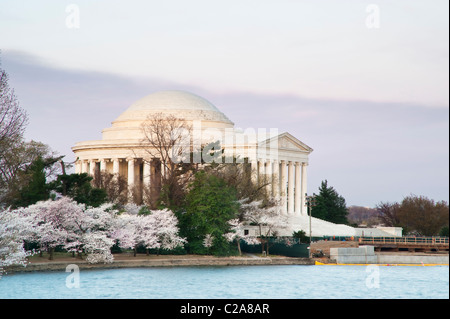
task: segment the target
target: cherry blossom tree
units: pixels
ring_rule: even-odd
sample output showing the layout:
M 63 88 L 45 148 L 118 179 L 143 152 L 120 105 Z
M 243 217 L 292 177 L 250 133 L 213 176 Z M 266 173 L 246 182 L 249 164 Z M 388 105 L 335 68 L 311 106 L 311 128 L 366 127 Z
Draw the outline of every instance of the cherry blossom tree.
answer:
M 140 211 L 145 206 L 134 204 L 136 203 L 128 203 L 124 205 L 124 209 L 127 214 L 134 215 L 138 215 Z
M 243 221 L 246 223 L 255 225 L 259 227 L 260 238 L 261 240 L 262 250 L 264 253 L 264 244 L 266 244 L 266 253 L 268 254 L 269 247 L 268 240 L 268 236 L 275 236 L 279 230 L 287 228 L 289 225 L 287 216 L 283 214 L 283 209 L 279 202 L 272 198 L 268 200 L 268 204 L 261 201 L 256 201 L 248 202 L 248 200 L 241 200 L 241 209 L 243 213 Z
M 123 213 L 117 217 L 114 228 L 111 233 L 111 237 L 118 242 L 118 246 L 123 249 L 134 249 L 134 256 L 136 256 L 136 250 L 139 243 L 139 238 L 137 228 L 138 223 L 139 225 L 138 215 L 133 214 Z
M 203 240 L 203 246 L 208 249 L 209 252 L 210 247 L 212 247 L 214 239 L 214 236 L 211 234 L 206 234 L 204 239 Z
M 121 248 L 130 248 L 134 250 L 134 254 L 136 257 L 136 250 L 138 246 L 142 246 L 147 250 L 155 248 L 172 249 L 181 246 L 185 243 L 185 239 L 178 236 L 179 229 L 177 225 L 178 221 L 173 212 L 167 209 L 150 211 L 148 215 L 141 215 L 124 213 L 118 216 L 115 228 L 111 236 L 118 241 Z
M 114 244 L 114 240 L 111 238 L 109 238 L 105 232 L 91 232 L 83 234 L 82 238 L 83 248 L 87 255 L 86 261 L 90 263 L 112 263 L 114 258 L 111 252 L 111 248 Z
M 244 229 L 245 225 L 243 221 L 241 221 L 237 218 L 229 221 L 227 222 L 229 223 L 231 227 L 231 231 L 223 235 L 227 239 L 227 241 L 231 242 L 235 241 L 237 245 L 239 253 L 239 255 L 242 255 L 242 253 L 240 245 L 240 241 L 243 240 L 248 244 L 251 245 L 259 244 L 260 242 L 258 239 L 253 236 L 247 235 L 244 234 Z
M 114 228 L 111 232 L 111 237 L 117 242 L 119 247 L 123 249 L 135 249 L 136 246 L 137 248 L 136 224 L 135 220 L 137 215 L 132 215 L 127 213 L 123 213 L 116 217 Z
M 178 236 L 179 231 L 178 224 L 178 219 L 172 211 L 167 209 L 157 210 L 152 211 L 150 216 L 153 216 L 155 228 L 156 228 L 156 235 L 158 239 L 159 247 L 154 248 L 161 248 L 170 250 L 182 246 L 186 243 L 186 239 Z
M 23 239 L 29 241 L 38 243 L 40 247 L 40 252 L 47 251 L 49 252 L 49 259 L 52 260 L 53 256 L 54 248 L 58 246 L 64 245 L 70 236 L 64 225 L 68 217 L 65 213 L 72 214 L 72 207 L 66 204 L 65 198 L 57 201 L 48 200 L 39 202 L 22 209 L 16 210 L 21 216 L 30 220 L 32 224 L 32 228 Z
M 23 239 L 27 233 L 31 232 L 32 225 L 29 219 L 23 218 L 18 213 L 8 209 L 0 212 L 0 280 L 7 266 L 18 265 L 26 266 L 28 257 L 34 254 L 34 251 L 26 251 L 24 248 L 24 243 Z
M 151 211 L 146 215 L 136 214 L 136 207 L 130 207 L 131 214 L 127 213 L 119 214 L 117 210 L 113 209 L 112 204 L 105 204 L 99 207 L 91 207 L 76 202 L 68 197 L 63 196 L 55 200 L 42 201 L 24 208 L 0 212 L 0 270 L 7 266 L 15 264 L 26 265 L 26 258 L 33 252 L 27 252 L 24 248 L 24 241 L 38 243 L 41 251 L 49 251 L 49 259 L 53 259 L 53 252 L 57 245 L 70 252 L 87 255 L 86 260 L 90 263 L 109 263 L 114 260 L 110 249 L 118 240 L 120 247 L 136 249 L 139 244 L 148 249 L 155 248 L 172 249 L 181 246 L 185 243 L 185 239 L 178 236 L 178 221 L 173 212 L 167 209 Z
M 116 211 L 111 209 L 111 204 L 105 204 L 99 207 L 94 208 L 85 206 L 74 201 L 70 198 L 64 196 L 57 200 L 49 200 L 36 203 L 20 210 L 21 215 L 32 220 L 33 228 L 24 239 L 39 243 L 42 251 L 48 251 L 50 256 L 49 259 L 52 260 L 55 247 L 61 246 L 68 251 L 76 252 L 80 254 L 84 251 L 87 254 L 97 254 L 96 258 L 90 257 L 86 259 L 90 262 L 96 262 L 101 261 L 108 262 L 113 259 L 110 250 L 114 242 L 107 239 L 111 231 L 114 224 L 113 222 Z M 99 243 L 99 247 L 94 248 L 95 243 Z M 98 256 L 104 256 L 104 261 L 103 259 Z M 100 254 L 99 250 L 104 250 Z
M 89 207 L 85 208 L 83 218 L 75 225 L 79 228 L 75 228 L 80 244 L 79 249 L 81 248 L 87 255 L 86 260 L 90 263 L 111 263 L 113 260 L 113 256 L 111 252 L 111 248 L 115 242 L 110 233 L 115 230 L 115 221 L 118 211 L 112 208 L 113 204 L 107 203 L 97 207 Z

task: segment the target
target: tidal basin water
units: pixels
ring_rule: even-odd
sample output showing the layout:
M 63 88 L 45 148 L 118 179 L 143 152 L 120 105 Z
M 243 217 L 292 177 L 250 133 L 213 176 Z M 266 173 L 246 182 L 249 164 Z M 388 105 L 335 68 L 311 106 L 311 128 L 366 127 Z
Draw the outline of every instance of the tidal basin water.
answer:
M 449 298 L 449 266 L 422 267 L 418 266 L 294 266 L 244 266 L 210 267 L 140 268 L 91 270 L 82 270 L 78 272 L 42 272 L 7 274 L 0 279 L 0 299 L 75 299 L 79 298 L 90 299 L 110 298 L 131 299 L 213 299 L 220 298 L 229 299 L 233 298 L 244 299 L 328 299 L 332 298 L 365 299 L 379 298 L 386 299 L 409 298 L 407 299 Z

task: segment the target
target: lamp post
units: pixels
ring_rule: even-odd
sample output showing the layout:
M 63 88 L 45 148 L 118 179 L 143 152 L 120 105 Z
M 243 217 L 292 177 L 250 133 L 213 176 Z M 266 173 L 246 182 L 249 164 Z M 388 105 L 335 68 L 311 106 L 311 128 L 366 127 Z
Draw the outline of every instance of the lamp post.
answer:
M 312 255 L 311 251 L 312 235 L 311 219 L 312 221 L 311 214 L 311 208 L 316 205 L 316 201 L 315 196 L 307 196 L 307 194 L 305 192 L 306 204 L 307 205 L 309 212 L 309 236 L 310 240 L 309 253 L 309 257 L 310 259 Z

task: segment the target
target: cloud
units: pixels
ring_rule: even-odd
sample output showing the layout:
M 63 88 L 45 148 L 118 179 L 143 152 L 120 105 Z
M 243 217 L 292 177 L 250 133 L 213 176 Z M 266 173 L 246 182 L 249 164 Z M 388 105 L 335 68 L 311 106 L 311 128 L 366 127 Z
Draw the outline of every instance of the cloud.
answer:
M 3 51 L 2 56 L 2 67 L 10 74 L 10 85 L 14 87 L 21 104 L 31 116 L 25 137 L 43 142 L 70 160 L 75 159 L 70 148 L 78 141 L 101 139 L 101 130 L 105 128 L 133 102 L 155 91 L 170 89 L 187 90 L 208 99 L 241 128 L 278 128 L 280 132 L 289 132 L 314 149 L 308 170 L 309 182 L 309 193 L 316 192 L 322 180 L 327 179 L 332 186 L 347 199 L 348 204 L 372 206 L 381 201 L 398 201 L 411 193 L 428 196 L 437 200 L 448 200 L 449 108 L 431 108 L 418 104 L 384 103 L 359 100 L 345 100 L 315 99 L 286 94 L 268 94 L 232 91 L 223 93 L 213 92 L 198 86 L 155 78 L 137 78 L 99 72 L 60 69 L 44 63 L 34 56 L 19 51 Z

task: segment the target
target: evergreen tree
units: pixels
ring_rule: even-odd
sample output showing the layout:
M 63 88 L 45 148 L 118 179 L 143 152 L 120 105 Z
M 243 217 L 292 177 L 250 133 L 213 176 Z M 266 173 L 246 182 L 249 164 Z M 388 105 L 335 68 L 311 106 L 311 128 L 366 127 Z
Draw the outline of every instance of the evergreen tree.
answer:
M 49 197 L 49 191 L 46 184 L 46 179 L 45 172 L 46 162 L 39 156 L 27 169 L 25 173 L 26 178 L 27 182 L 20 190 L 16 200 L 13 206 L 20 207 L 25 207 L 34 204 L 39 201 L 43 200 L 47 200 Z
M 50 184 L 50 188 L 60 193 L 65 196 L 68 196 L 74 199 L 76 202 L 85 204 L 89 206 L 95 207 L 99 206 L 107 201 L 107 194 L 105 190 L 100 188 L 96 188 L 91 185 L 92 177 L 85 173 L 80 174 L 59 175 L 56 181 L 55 181 Z
M 447 225 L 445 226 L 443 226 L 440 231 L 439 234 L 439 236 L 445 237 L 449 237 L 449 226 Z
M 197 173 L 189 191 L 186 197 L 186 210 L 180 217 L 180 227 L 184 233 L 181 235 L 187 237 L 189 252 L 194 253 L 203 254 L 208 252 L 217 255 L 226 255 L 230 254 L 232 247 L 223 235 L 230 232 L 230 225 L 228 221 L 237 217 L 239 207 L 236 198 L 236 193 L 235 189 L 228 186 L 223 179 L 206 173 L 202 171 Z
M 327 185 L 327 180 L 321 182 L 318 195 L 314 194 L 315 204 L 312 208 L 311 215 L 314 217 L 328 221 L 333 223 L 342 224 L 348 224 L 347 216 L 348 212 L 346 205 L 345 199 L 337 193 L 337 191 L 332 187 Z

